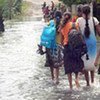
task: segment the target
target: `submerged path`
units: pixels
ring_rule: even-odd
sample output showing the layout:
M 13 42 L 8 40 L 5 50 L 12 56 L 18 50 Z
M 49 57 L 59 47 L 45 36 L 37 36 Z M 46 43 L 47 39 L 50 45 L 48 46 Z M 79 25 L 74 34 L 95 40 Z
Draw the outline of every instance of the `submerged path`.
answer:
M 73 81 L 75 91 L 72 92 L 74 93 L 68 93 L 68 88 L 69 88 L 67 76 L 64 74 L 63 66 L 60 70 L 60 84 L 56 86 L 56 85 L 53 84 L 50 77 L 50 73 L 49 68 L 44 67 L 45 58 L 45 54 L 43 57 L 37 54 L 36 55 L 37 45 L 39 42 L 39 37 L 41 33 L 44 23 L 41 21 L 35 21 L 26 19 L 28 20 L 26 21 L 17 21 L 7 22 L 6 25 L 6 30 L 0 38 L 0 100 L 100 100 L 100 84 L 99 80 L 100 76 L 96 74 L 94 86 L 90 88 L 86 88 L 85 85 L 84 75 L 80 76 L 80 83 L 82 88 L 80 90 L 76 90 L 75 84 Z
M 89 88 L 85 87 L 86 83 L 85 85 L 84 75 L 81 75 L 80 78 L 80 83 L 81 87 L 78 91 L 75 86 L 75 82 L 73 81 L 74 87 L 74 91 L 71 93 L 68 92 L 69 87 L 68 82 L 67 76 L 65 74 L 64 76 L 64 71 L 63 67 L 61 68 L 60 69 L 60 84 L 58 85 L 54 85 L 51 80 L 49 68 L 44 67 L 45 59 L 45 55 L 43 56 L 38 55 L 36 52 L 37 48 L 37 44 L 39 43 L 39 37 L 41 33 L 44 23 L 43 21 L 36 21 L 31 18 L 27 18 L 27 20 L 24 19 L 23 21 L 13 21 L 7 22 L 5 23 L 6 29 L 4 33 L 0 36 L 0 100 L 100 100 L 100 76 L 99 76 L 96 71 L 95 82 L 93 86 Z M 73 79 L 74 80 L 74 76 Z

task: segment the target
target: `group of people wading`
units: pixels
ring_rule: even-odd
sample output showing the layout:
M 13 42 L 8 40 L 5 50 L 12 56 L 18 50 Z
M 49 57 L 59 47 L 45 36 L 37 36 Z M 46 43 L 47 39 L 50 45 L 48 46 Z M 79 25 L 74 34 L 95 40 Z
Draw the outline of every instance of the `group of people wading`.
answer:
M 59 84 L 59 68 L 62 66 L 64 66 L 65 74 L 67 74 L 69 83 L 69 86 L 71 90 L 73 89 L 72 80 L 72 73 L 75 73 L 75 79 L 76 87 L 79 88 L 80 86 L 79 81 L 79 77 L 80 73 L 84 74 L 86 82 L 86 86 L 90 86 L 91 84 L 89 83 L 94 83 L 94 78 L 95 66 L 98 65 L 100 56 L 100 50 L 98 53 L 97 51 L 97 47 L 96 43 L 97 43 L 95 32 L 97 32 L 99 36 L 100 34 L 100 24 L 96 17 L 91 16 L 91 9 L 89 5 L 79 5 L 77 8 L 77 16 L 72 17 L 71 12 L 69 12 L 65 10 L 62 11 L 62 9 L 54 7 L 54 3 L 52 1 L 52 5 L 50 10 L 48 10 L 49 12 L 45 14 L 44 12 L 46 12 L 43 10 L 50 8 L 47 6 L 46 8 L 46 3 L 44 3 L 44 5 L 42 9 L 45 17 L 44 16 L 46 24 L 46 25 L 44 29 L 50 29 L 50 27 L 52 31 L 47 31 L 43 31 L 42 35 L 41 36 L 41 42 L 43 38 L 45 41 L 49 40 L 49 36 L 48 35 L 50 32 L 53 34 L 55 34 L 53 40 L 51 41 L 52 43 L 52 47 L 49 45 L 48 47 L 47 44 L 42 44 L 45 42 L 42 42 L 38 45 L 39 49 L 38 51 L 41 55 L 45 53 L 46 55 L 46 61 L 45 66 L 49 66 L 51 71 L 51 77 L 53 81 L 55 84 Z M 81 33 L 84 39 L 87 49 L 88 58 L 86 58 L 86 54 L 83 55 L 78 57 L 73 57 L 75 56 L 71 55 L 74 50 L 72 51 L 70 50 L 69 41 L 69 33 L 73 26 L 73 22 L 74 24 L 75 29 Z M 44 34 L 46 34 L 46 32 L 48 32 L 46 36 L 42 36 Z M 45 52 L 43 51 L 43 47 L 45 47 Z M 60 53 L 58 52 L 53 52 L 56 51 L 60 51 Z M 51 12 L 53 12 L 52 14 L 52 18 L 51 16 Z M 54 63 L 57 63 L 58 60 L 58 65 Z M 72 41 L 74 42 L 74 38 Z M 61 58 L 60 60 L 57 58 Z M 55 56 L 56 54 L 56 58 Z M 55 58 L 57 59 L 54 59 Z

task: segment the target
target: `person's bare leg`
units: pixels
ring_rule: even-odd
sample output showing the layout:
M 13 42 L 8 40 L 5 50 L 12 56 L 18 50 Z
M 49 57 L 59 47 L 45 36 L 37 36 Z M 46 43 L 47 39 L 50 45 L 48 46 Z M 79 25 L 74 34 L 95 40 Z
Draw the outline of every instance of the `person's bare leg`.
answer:
M 100 57 L 100 48 L 99 50 L 96 57 L 94 64 L 96 67 L 98 65 Z
M 89 72 L 85 70 L 84 72 L 85 76 L 85 81 L 86 79 L 87 86 L 90 86 L 89 79 Z
M 59 84 L 59 68 L 54 68 L 54 73 L 55 83 L 58 84 Z
M 70 72 L 68 75 L 67 73 L 69 84 L 71 90 L 73 88 L 72 83 L 72 74 Z
M 78 77 L 78 73 L 75 73 L 75 79 L 76 87 L 79 88 L 80 86 Z
M 94 83 L 94 71 L 90 71 L 91 77 L 91 83 Z
M 54 80 L 54 71 L 53 67 L 50 67 L 51 75 L 52 80 Z

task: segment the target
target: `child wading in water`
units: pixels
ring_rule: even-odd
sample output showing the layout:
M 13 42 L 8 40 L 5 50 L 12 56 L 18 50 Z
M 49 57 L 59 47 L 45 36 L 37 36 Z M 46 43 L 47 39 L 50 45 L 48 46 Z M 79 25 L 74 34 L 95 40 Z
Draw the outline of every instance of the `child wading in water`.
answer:
M 72 24 L 73 22 L 71 20 L 71 13 L 67 12 L 65 12 L 63 16 L 62 24 L 61 25 L 59 29 L 60 32 L 61 30 L 62 38 L 62 43 L 64 47 L 64 64 L 65 74 L 67 74 L 70 88 L 71 91 L 73 89 L 72 80 L 72 73 L 75 73 L 75 82 L 78 89 L 80 87 L 78 77 L 79 72 L 81 72 L 83 68 L 84 67 L 83 62 L 81 58 L 76 59 L 75 57 L 71 56 L 72 52 L 70 50 L 68 42 L 68 36 L 69 32 L 72 28 Z M 78 30 L 78 24 L 75 24 L 75 25 Z

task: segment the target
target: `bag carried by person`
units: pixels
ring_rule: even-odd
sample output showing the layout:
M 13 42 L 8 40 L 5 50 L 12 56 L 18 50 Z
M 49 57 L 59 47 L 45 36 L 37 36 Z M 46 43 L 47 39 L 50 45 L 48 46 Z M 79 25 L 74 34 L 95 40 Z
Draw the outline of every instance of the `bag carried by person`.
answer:
M 48 48 L 55 48 L 56 44 L 55 40 L 56 42 L 55 38 L 56 40 L 56 29 L 54 23 L 53 19 L 52 21 L 51 19 L 50 24 L 49 26 L 45 26 L 42 33 L 40 41 L 40 45 L 45 47 Z
M 82 35 L 81 31 L 77 30 L 74 22 L 72 25 L 72 27 L 70 31 L 69 30 L 68 39 L 68 44 L 71 52 L 71 56 L 74 58 L 79 58 L 86 54 L 87 54 L 87 47 L 84 39 Z M 88 55 L 86 56 L 87 58 L 88 60 Z

